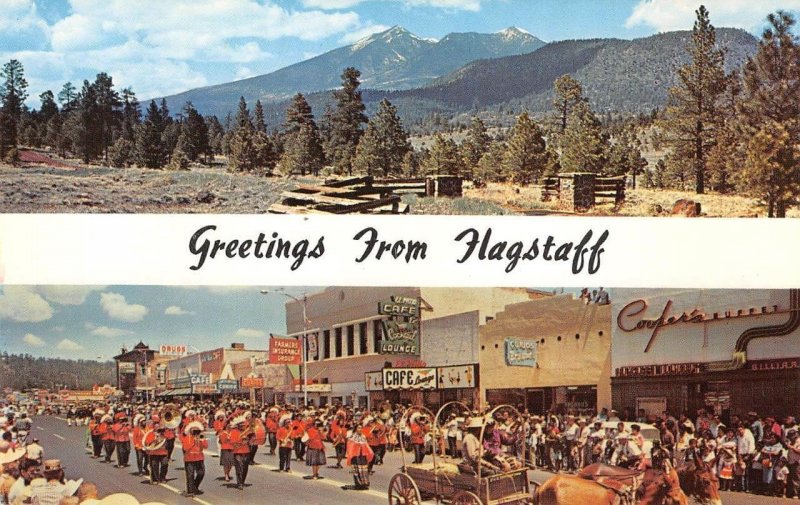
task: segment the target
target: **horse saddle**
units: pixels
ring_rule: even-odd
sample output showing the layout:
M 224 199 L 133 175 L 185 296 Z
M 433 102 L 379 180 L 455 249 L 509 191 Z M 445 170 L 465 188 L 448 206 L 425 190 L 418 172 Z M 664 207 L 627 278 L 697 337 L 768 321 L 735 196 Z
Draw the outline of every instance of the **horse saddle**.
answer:
M 587 480 L 593 481 L 601 486 L 614 492 L 618 497 L 618 502 L 624 504 L 630 504 L 635 503 L 635 495 L 636 491 L 640 485 L 643 472 L 599 463 L 586 466 L 577 473 L 577 477 Z

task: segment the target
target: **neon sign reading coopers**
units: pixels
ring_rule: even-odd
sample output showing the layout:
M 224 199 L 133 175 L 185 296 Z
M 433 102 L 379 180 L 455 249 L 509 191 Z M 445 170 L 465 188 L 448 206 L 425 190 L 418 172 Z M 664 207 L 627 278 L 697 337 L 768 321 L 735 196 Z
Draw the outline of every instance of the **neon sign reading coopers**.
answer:
M 648 341 L 643 352 L 648 352 L 654 343 L 658 334 L 662 328 L 686 323 L 691 324 L 698 324 L 767 315 L 788 313 L 792 310 L 780 310 L 777 305 L 754 308 L 730 310 L 719 312 L 707 313 L 697 307 L 690 312 L 683 311 L 680 315 L 669 315 L 673 303 L 672 299 L 667 301 L 659 317 L 654 319 L 647 319 L 641 316 L 648 310 L 648 304 L 645 300 L 639 299 L 631 302 L 624 306 L 617 315 L 617 326 L 624 332 L 633 332 L 643 330 L 652 330 Z

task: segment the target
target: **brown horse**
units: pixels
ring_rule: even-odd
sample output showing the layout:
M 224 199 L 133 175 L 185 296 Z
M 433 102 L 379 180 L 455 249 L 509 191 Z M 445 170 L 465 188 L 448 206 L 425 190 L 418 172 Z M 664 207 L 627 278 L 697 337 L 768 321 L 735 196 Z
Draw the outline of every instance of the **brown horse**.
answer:
M 578 476 L 556 475 L 548 480 L 537 489 L 534 495 L 534 505 L 573 505 L 577 504 L 606 505 L 614 505 L 620 496 L 612 489 L 592 480 Z M 636 503 L 640 505 L 688 505 L 688 499 L 681 489 L 677 473 L 669 464 L 664 472 L 648 470 L 641 475 L 641 484 L 636 491 Z
M 686 463 L 678 469 L 678 474 L 682 490 L 689 496 L 691 496 L 701 503 L 715 505 L 722 505 L 721 498 L 719 492 L 719 481 L 710 465 L 702 461 L 698 455 L 694 455 L 693 461 Z

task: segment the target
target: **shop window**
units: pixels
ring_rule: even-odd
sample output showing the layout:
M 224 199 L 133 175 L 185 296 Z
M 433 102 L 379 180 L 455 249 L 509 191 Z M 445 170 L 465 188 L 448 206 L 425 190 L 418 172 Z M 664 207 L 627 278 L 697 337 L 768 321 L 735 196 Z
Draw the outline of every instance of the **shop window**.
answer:
M 381 320 L 373 320 L 373 347 L 376 353 L 380 351 L 380 344 L 382 337 L 382 329 Z
M 354 329 L 355 331 L 354 325 L 349 325 L 346 327 L 347 333 L 347 356 L 351 356 L 355 354 L 355 344 Z
M 323 335 L 323 355 L 324 359 L 330 359 L 330 330 L 324 330 Z
M 334 329 L 335 351 L 335 357 L 337 358 L 342 357 L 342 329 L 343 328 L 339 327 Z
M 360 350 L 360 354 L 368 354 L 368 344 L 367 325 L 366 321 L 359 324 L 359 336 Z

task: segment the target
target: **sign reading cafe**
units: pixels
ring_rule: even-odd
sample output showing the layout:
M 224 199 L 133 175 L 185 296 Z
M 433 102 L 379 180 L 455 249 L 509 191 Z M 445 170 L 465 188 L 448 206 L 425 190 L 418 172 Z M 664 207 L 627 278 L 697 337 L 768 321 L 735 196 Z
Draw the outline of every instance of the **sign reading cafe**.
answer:
M 383 333 L 380 349 L 380 354 L 405 354 L 416 355 L 420 354 L 419 345 L 419 332 L 420 328 L 419 317 L 419 298 L 400 296 L 392 296 L 391 300 L 379 302 L 378 307 L 378 314 L 389 316 L 389 318 L 381 321 Z
M 407 390 L 411 389 L 428 390 L 436 389 L 437 383 L 437 372 L 436 368 L 385 368 L 383 371 L 383 390 L 396 390 L 400 389 Z
M 505 354 L 507 366 L 520 366 L 535 367 L 537 364 L 537 359 L 538 341 L 534 339 L 505 338 Z

